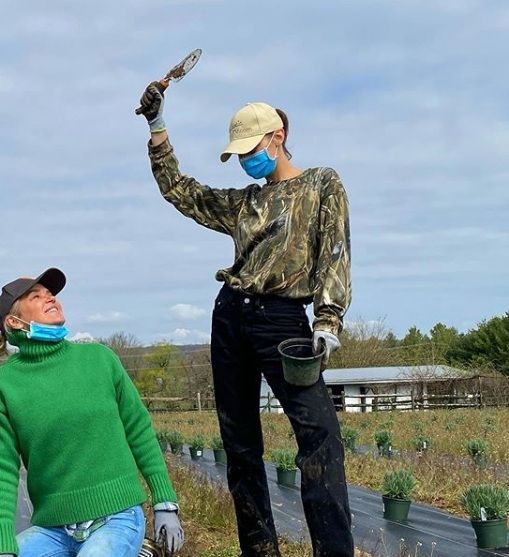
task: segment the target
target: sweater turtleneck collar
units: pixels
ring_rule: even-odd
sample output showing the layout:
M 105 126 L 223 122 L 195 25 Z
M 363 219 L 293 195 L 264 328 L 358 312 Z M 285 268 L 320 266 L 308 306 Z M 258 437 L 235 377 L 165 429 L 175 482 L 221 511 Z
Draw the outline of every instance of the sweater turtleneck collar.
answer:
M 7 340 L 10 344 L 19 348 L 18 356 L 22 359 L 27 361 L 40 362 L 61 352 L 69 345 L 69 342 L 65 340 L 61 340 L 57 342 L 49 342 L 29 339 L 25 331 L 21 330 L 7 332 Z

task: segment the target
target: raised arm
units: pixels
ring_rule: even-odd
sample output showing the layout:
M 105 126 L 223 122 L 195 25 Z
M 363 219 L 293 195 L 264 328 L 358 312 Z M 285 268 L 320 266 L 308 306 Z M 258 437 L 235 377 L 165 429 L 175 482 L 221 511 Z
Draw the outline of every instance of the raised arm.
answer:
M 151 135 L 151 139 L 149 143 L 149 154 L 153 174 L 164 198 L 175 206 L 182 214 L 193 219 L 198 223 L 213 230 L 231 235 L 236 227 L 238 213 L 242 205 L 246 190 L 228 189 L 215 189 L 199 183 L 196 179 L 180 174 L 179 163 L 169 142 L 163 115 L 165 85 L 159 82 L 153 82 L 148 86 L 140 100 L 141 106 L 149 124 Z

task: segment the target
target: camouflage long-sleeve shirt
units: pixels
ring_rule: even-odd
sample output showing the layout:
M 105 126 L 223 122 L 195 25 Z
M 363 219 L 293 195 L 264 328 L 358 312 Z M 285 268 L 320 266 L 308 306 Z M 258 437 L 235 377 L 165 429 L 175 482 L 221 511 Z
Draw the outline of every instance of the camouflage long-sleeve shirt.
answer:
M 295 178 L 265 185 L 252 184 L 242 189 L 214 189 L 201 184 L 195 179 L 180 173 L 177 159 L 170 144 L 166 142 L 156 147 L 149 146 L 152 171 L 164 198 L 175 206 L 181 213 L 207 228 L 230 235 L 235 244 L 235 260 L 232 267 L 218 271 L 215 278 L 247 294 L 268 294 L 291 298 L 313 299 L 315 318 L 313 325 L 315 330 L 325 330 L 337 334 L 341 331 L 343 318 L 351 300 L 350 255 L 350 238 L 347 196 L 338 174 L 331 168 L 310 168 Z

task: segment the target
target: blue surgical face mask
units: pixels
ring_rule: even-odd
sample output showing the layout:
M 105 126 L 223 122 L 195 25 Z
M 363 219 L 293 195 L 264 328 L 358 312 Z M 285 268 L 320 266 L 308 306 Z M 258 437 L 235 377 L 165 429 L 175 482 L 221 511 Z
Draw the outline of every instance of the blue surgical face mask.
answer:
M 268 153 L 268 148 L 274 136 L 274 133 L 267 146 L 263 149 L 247 157 L 240 157 L 239 161 L 242 167 L 249 176 L 256 179 L 266 178 L 274 172 L 277 164 L 277 155 L 272 159 Z
M 50 342 L 57 342 L 65 338 L 69 332 L 67 328 L 63 325 L 50 325 L 40 324 L 32 321 L 30 324 L 30 331 L 27 333 L 27 337 L 33 340 L 45 341 Z
M 50 325 L 42 324 L 32 321 L 28 323 L 16 317 L 16 319 L 29 326 L 29 330 L 26 331 L 28 339 L 49 342 L 57 342 L 65 338 L 69 331 L 64 325 Z

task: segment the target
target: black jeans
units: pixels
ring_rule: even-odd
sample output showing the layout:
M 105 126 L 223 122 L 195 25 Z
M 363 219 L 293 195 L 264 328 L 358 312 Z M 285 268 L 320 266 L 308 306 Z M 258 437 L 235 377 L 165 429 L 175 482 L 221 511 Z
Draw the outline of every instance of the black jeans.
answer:
M 311 337 L 311 331 L 303 302 L 275 297 L 256 297 L 244 295 L 224 286 L 216 299 L 212 323 L 211 352 L 217 410 L 221 432 L 228 459 L 228 483 L 236 511 L 239 539 L 243 557 L 280 557 L 272 513 L 263 458 L 263 442 L 260 419 L 260 386 L 262 373 L 279 401 L 292 425 L 298 445 L 297 465 L 301 471 L 301 496 L 315 557 L 352 557 L 354 553 L 351 531 L 351 521 L 344 469 L 344 452 L 336 413 L 322 377 L 312 387 L 300 387 L 289 384 L 284 380 L 280 356 L 276 347 L 281 341 L 295 337 Z

